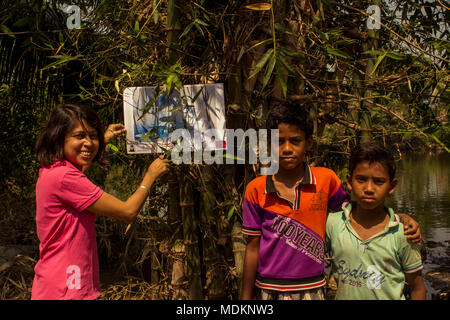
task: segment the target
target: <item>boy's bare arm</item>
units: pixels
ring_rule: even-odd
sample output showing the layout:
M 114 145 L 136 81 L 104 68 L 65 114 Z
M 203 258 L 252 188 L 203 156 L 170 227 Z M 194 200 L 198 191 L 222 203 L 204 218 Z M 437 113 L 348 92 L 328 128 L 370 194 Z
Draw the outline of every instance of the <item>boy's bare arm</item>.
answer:
M 259 249 L 260 237 L 249 236 L 247 244 L 245 253 L 245 257 L 243 269 L 241 300 L 249 300 L 254 298 L 254 286 L 255 282 L 258 263 L 259 255 Z
M 406 280 L 411 290 L 411 300 L 425 300 L 426 298 L 426 290 L 423 279 L 421 271 L 419 269 L 419 271 L 411 273 L 407 273 L 405 274 Z

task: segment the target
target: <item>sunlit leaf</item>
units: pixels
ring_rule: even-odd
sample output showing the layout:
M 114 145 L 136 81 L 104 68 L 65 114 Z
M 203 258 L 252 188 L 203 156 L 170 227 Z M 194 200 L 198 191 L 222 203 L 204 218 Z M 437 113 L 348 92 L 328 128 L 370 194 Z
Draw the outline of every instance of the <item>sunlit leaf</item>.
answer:
M 368 75 L 373 75 L 376 70 L 387 54 L 387 52 L 384 52 L 384 54 L 379 56 L 376 63 L 375 64 L 370 74 Z
M 267 45 L 272 45 L 273 43 L 273 39 L 271 38 L 269 39 L 267 39 L 259 42 L 255 44 L 248 49 L 246 50 L 249 51 L 256 48 L 260 46 Z
M 116 146 L 110 143 L 108 143 L 107 146 L 112 150 L 115 152 L 118 152 L 119 150 Z
M 196 23 L 204 26 L 208 26 L 209 25 L 205 22 L 199 19 L 195 19 L 194 22 Z
M 231 219 L 235 210 L 235 206 L 233 206 L 235 205 L 231 206 L 229 210 L 228 209 L 227 218 L 225 219 L 229 220 Z
M 246 160 L 242 158 L 235 155 L 232 155 L 225 153 L 223 155 L 224 160 L 225 159 L 230 159 L 244 161 Z
M 261 3 L 256 3 L 245 5 L 244 7 L 247 9 L 259 11 L 264 11 L 269 10 L 271 9 L 271 5 L 272 4 L 263 2 Z

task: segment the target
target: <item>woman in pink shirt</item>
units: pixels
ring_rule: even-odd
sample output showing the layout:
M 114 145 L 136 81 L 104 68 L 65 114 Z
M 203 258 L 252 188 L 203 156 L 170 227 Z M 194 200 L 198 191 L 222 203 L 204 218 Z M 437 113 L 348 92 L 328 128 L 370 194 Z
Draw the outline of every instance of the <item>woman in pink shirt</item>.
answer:
M 94 220 L 97 214 L 125 221 L 129 223 L 133 222 L 144 203 L 155 180 L 168 171 L 168 160 L 158 158 L 150 164 L 139 187 L 125 202 L 105 192 L 95 185 L 83 174 L 82 169 L 88 167 L 95 161 L 101 163 L 105 147 L 105 139 L 101 122 L 96 113 L 85 106 L 66 104 L 58 105 L 52 113 L 45 130 L 36 143 L 37 157 L 41 167 L 36 185 L 36 215 L 37 233 L 40 243 L 39 247 L 40 257 L 35 267 L 35 275 L 33 283 L 31 299 L 53 300 L 58 299 L 96 299 L 100 294 L 99 270 Z M 109 127 L 120 132 L 121 128 Z

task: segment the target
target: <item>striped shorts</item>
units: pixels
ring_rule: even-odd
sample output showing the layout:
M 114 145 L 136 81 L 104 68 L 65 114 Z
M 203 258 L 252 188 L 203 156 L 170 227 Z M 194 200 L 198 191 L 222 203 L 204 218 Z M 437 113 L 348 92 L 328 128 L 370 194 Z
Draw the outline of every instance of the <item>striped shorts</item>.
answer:
M 255 298 L 258 300 L 325 300 L 325 296 L 324 292 L 323 287 L 316 288 L 307 290 L 295 291 L 287 291 L 285 292 L 281 291 L 277 291 L 259 288 L 260 287 L 255 287 Z

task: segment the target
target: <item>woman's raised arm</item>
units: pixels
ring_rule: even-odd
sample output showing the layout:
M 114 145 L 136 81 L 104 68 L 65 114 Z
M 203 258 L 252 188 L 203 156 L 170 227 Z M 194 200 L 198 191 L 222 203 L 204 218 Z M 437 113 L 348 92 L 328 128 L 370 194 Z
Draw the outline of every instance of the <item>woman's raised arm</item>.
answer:
M 115 219 L 122 220 L 128 223 L 132 223 L 145 202 L 152 186 L 156 179 L 168 172 L 169 163 L 167 159 L 163 159 L 160 157 L 153 161 L 148 168 L 146 174 L 145 174 L 140 186 L 125 202 L 105 192 L 103 193 L 101 197 L 86 209 L 87 210 L 93 213 L 110 217 Z

